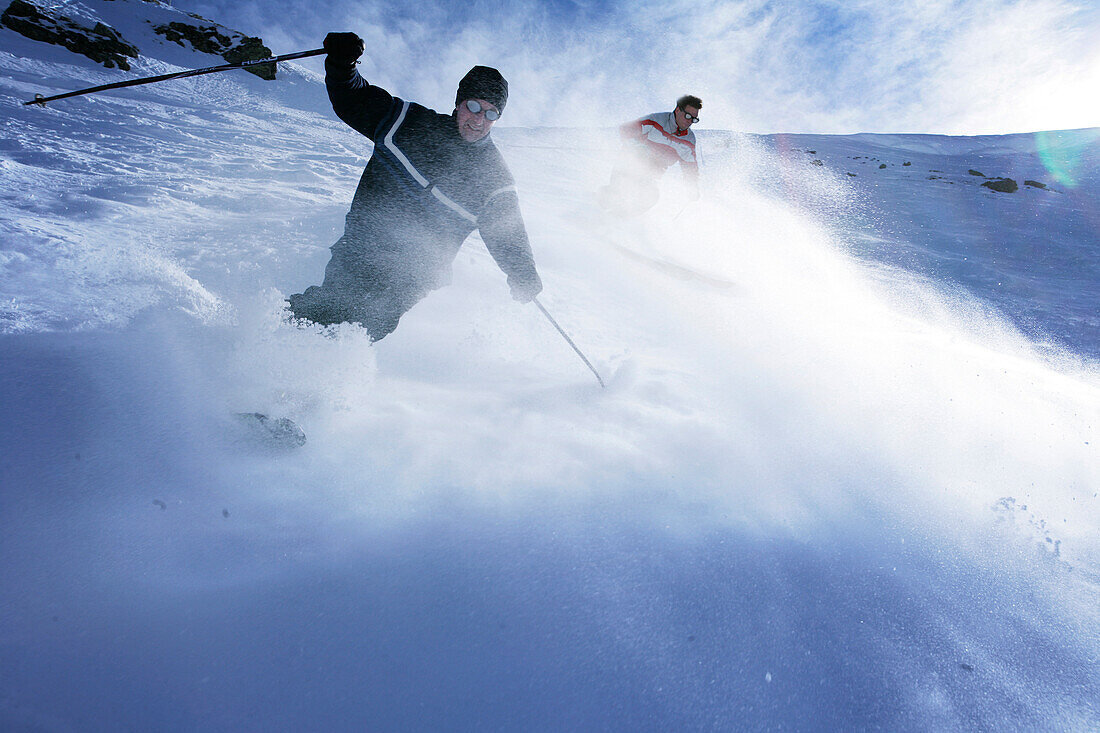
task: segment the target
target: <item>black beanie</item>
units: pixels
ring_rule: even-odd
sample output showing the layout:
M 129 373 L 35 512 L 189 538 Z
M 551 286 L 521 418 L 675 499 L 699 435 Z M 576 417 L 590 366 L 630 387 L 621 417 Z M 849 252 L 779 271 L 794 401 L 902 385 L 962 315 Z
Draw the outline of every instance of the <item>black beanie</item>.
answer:
M 456 107 L 463 101 L 471 99 L 480 99 L 491 103 L 502 113 L 507 102 L 508 92 L 508 83 L 496 68 L 481 66 L 475 66 L 465 75 L 459 83 L 455 103 Z

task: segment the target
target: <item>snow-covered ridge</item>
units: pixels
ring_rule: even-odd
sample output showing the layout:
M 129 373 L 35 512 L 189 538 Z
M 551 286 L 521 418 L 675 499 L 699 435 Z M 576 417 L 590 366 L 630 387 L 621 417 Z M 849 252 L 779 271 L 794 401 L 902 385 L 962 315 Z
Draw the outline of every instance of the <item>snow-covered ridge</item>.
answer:
M 135 58 L 140 54 L 137 48 L 123 40 L 113 28 L 98 21 L 90 28 L 66 16 L 43 11 L 33 4 L 22 0 L 13 0 L 0 17 L 0 24 L 34 40 L 61 46 L 85 56 L 110 68 L 131 69 L 126 57 Z
M 248 201 L 248 189 L 272 191 L 280 186 L 265 172 L 285 153 L 297 159 L 281 172 L 295 181 L 293 197 L 313 195 L 328 175 L 308 173 L 320 159 L 300 133 L 304 129 L 336 130 L 334 122 L 267 98 L 261 91 L 265 82 L 240 71 L 196 83 L 188 80 L 132 89 L 130 94 L 111 94 L 65 100 L 46 109 L 22 105 L 36 94 L 70 90 L 136 76 L 135 72 L 158 73 L 209 64 L 207 54 L 168 41 L 155 32 L 153 22 L 183 16 L 170 8 L 128 1 L 100 2 L 93 17 L 87 5 L 66 6 L 64 11 L 89 22 L 96 18 L 110 20 L 126 38 L 140 38 L 143 51 L 130 73 L 105 69 L 84 56 L 26 38 L 4 27 L 4 102 L 13 112 L 5 121 L 3 225 L 3 259 L 13 276 L 6 279 L 4 330 L 15 331 L 84 328 L 125 324 L 131 315 L 162 297 L 177 298 L 184 309 L 204 318 L 219 310 L 220 298 L 187 273 L 176 245 L 139 235 L 130 240 L 119 232 L 116 217 L 138 216 L 122 225 L 125 231 L 164 227 L 183 233 L 172 221 L 195 221 L 196 207 L 226 191 L 223 201 Z M 314 76 L 302 69 L 284 69 L 277 83 L 280 100 L 295 105 L 305 88 L 312 97 L 320 89 Z M 289 146 L 282 154 L 265 147 L 282 138 Z M 205 215 L 225 220 L 226 212 L 205 211 Z M 178 201 L 182 208 L 164 207 L 166 200 Z M 202 94 L 201 105 L 193 102 L 196 89 Z

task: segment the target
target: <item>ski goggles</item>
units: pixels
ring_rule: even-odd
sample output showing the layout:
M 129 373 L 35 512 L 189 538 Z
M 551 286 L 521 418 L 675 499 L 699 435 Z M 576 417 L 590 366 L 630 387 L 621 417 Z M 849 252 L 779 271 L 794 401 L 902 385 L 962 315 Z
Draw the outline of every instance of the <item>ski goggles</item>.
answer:
M 470 99 L 465 102 L 465 106 L 471 113 L 476 114 L 480 113 L 484 111 L 485 118 L 490 121 L 495 121 L 501 117 L 500 112 L 494 109 L 484 108 L 478 101 Z
M 681 106 L 680 110 L 688 121 L 693 124 L 699 122 L 699 117 L 690 115 L 692 114 L 687 113 L 685 109 Z

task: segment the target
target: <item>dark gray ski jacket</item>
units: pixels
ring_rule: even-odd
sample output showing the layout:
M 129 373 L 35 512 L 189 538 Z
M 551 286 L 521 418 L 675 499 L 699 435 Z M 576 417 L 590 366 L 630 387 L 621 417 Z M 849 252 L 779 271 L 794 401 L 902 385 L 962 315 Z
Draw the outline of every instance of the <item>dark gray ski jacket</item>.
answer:
M 332 250 L 376 288 L 411 286 L 424 292 L 450 283 L 452 263 L 466 237 L 477 229 L 498 266 L 506 275 L 513 291 L 537 293 L 541 287 L 519 206 L 513 177 L 489 135 L 471 144 L 460 136 L 454 114 L 445 115 L 401 99 L 365 81 L 353 66 L 326 63 L 326 86 L 336 116 L 374 142 L 374 150 L 358 186 L 346 222 L 345 234 Z

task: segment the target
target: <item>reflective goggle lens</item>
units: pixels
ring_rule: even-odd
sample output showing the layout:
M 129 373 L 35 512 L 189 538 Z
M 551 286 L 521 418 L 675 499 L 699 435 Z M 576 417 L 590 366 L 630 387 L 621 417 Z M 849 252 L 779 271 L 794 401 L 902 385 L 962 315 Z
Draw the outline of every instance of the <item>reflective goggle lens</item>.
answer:
M 487 120 L 491 121 L 495 121 L 500 118 L 500 113 L 496 109 L 483 108 L 480 103 L 475 100 L 467 100 L 465 104 L 468 110 L 473 114 L 477 114 L 483 111 Z

